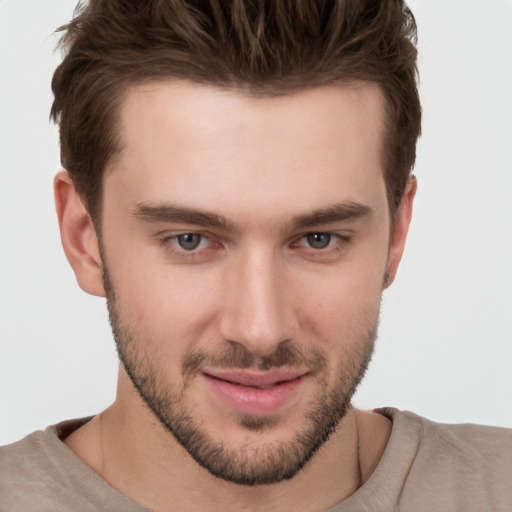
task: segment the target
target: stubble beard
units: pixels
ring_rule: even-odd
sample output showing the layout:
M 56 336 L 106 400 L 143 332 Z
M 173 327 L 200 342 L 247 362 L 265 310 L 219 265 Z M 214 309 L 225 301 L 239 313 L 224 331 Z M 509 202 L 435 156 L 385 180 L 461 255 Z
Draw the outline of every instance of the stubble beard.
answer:
M 240 344 L 229 345 L 223 353 L 213 355 L 198 351 L 186 355 L 182 362 L 183 388 L 177 390 L 165 385 L 164 372 L 160 370 L 157 359 L 146 348 L 149 344 L 134 335 L 133 329 L 127 324 L 118 305 L 112 283 L 104 264 L 104 282 L 110 321 L 115 340 L 119 358 L 139 395 L 166 430 L 170 432 L 196 462 L 214 476 L 236 484 L 252 486 L 276 483 L 294 477 L 329 438 L 349 409 L 352 396 L 365 373 L 373 354 L 378 324 L 378 309 L 373 319 L 368 319 L 368 327 L 360 337 L 353 342 L 338 366 L 336 379 L 329 389 L 325 372 L 327 361 L 325 354 L 318 350 L 300 351 L 295 347 L 288 344 L 280 345 L 274 353 L 268 356 L 256 357 Z M 214 438 L 200 420 L 192 415 L 184 397 L 186 389 L 203 364 L 207 363 L 218 367 L 266 369 L 284 367 L 306 367 L 319 376 L 320 395 L 311 403 L 302 423 L 289 441 L 263 441 L 257 448 L 247 446 L 229 447 Z M 269 432 L 279 419 L 274 416 L 241 415 L 238 419 L 239 426 L 249 432 Z

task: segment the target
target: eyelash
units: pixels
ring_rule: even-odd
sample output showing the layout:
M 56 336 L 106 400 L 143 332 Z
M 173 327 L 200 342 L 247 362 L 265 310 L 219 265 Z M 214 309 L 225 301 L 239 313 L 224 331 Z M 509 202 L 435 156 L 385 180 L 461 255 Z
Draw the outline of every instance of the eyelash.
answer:
M 323 253 L 328 252 L 333 249 L 339 249 L 339 246 L 348 243 L 351 237 L 337 233 L 327 232 L 312 232 L 301 236 L 298 241 L 293 243 L 292 245 L 298 248 L 300 243 L 303 239 L 307 239 L 312 236 L 316 236 L 320 235 L 329 237 L 328 247 L 322 248 L 317 248 L 309 246 L 303 246 L 312 250 L 316 253 Z M 331 243 L 334 239 L 335 243 Z
M 161 245 L 170 251 L 172 255 L 184 260 L 190 260 L 192 261 L 204 257 L 204 251 L 210 250 L 210 247 L 199 249 L 187 250 L 179 247 L 178 238 L 188 235 L 192 235 L 201 237 L 200 245 L 204 241 L 208 240 L 219 247 L 222 244 L 213 242 L 210 236 L 202 233 L 190 232 L 183 232 L 181 233 L 175 234 L 161 238 L 160 241 Z
M 170 250 L 171 254 L 185 260 L 193 261 L 205 257 L 205 251 L 209 251 L 214 245 L 213 250 L 222 248 L 222 244 L 213 240 L 208 234 L 192 232 L 184 232 L 163 237 L 159 240 L 161 245 Z M 289 246 L 293 248 L 301 248 L 308 252 L 310 257 L 320 257 L 343 252 L 351 241 L 352 237 L 338 233 L 319 231 L 317 232 L 309 232 L 299 236 Z M 187 235 L 192 235 L 201 237 L 200 245 L 204 241 L 210 241 L 210 245 L 205 248 L 187 250 L 179 246 L 178 238 Z M 315 248 L 305 245 L 300 245 L 300 242 L 313 235 L 326 235 L 330 237 L 329 244 L 326 248 Z

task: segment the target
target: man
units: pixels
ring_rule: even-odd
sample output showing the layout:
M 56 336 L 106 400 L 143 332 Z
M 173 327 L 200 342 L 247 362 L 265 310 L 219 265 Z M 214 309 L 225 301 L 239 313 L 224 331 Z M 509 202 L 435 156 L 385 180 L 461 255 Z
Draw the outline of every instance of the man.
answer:
M 107 298 L 110 318 L 121 362 L 116 403 L 94 418 L 65 422 L 3 449 L 1 478 L 2 509 L 79 510 L 505 510 L 510 503 L 511 434 L 501 429 L 438 425 L 409 413 L 392 410 L 365 412 L 352 409 L 350 400 L 370 360 L 376 335 L 381 293 L 394 279 L 406 240 L 417 183 L 411 173 L 420 126 L 420 110 L 415 78 L 414 19 L 402 2 L 204 2 L 122 2 L 92 1 L 67 28 L 68 54 L 54 76 L 54 118 L 60 122 L 63 171 L 55 178 L 55 196 L 64 249 L 82 290 Z

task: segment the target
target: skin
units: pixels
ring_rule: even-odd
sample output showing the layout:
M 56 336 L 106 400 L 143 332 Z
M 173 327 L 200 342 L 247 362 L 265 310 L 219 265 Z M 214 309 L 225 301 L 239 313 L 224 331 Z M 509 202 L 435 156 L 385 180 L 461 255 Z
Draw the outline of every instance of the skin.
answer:
M 311 407 L 322 395 L 322 386 L 334 387 L 344 363 L 356 360 L 358 352 L 368 344 L 368 329 L 377 322 L 382 289 L 393 281 L 401 258 L 412 213 L 416 182 L 411 179 L 395 217 L 392 231 L 381 162 L 383 98 L 376 84 L 360 83 L 352 86 L 316 88 L 277 98 L 257 98 L 207 87 L 172 81 L 131 88 L 121 109 L 122 151 L 105 174 L 102 222 L 103 262 L 93 225 L 65 170 L 55 180 L 56 203 L 64 249 L 81 287 L 88 293 L 105 297 L 102 266 L 106 263 L 123 322 L 141 343 L 137 345 L 157 371 L 159 387 L 180 393 L 182 405 L 216 442 L 254 457 L 263 446 L 277 446 L 292 440 Z M 384 451 L 391 429 L 390 421 L 377 414 L 350 409 L 326 443 L 295 477 L 272 485 L 244 486 L 218 479 L 196 463 L 144 404 L 121 364 L 116 403 L 64 440 L 71 449 L 116 489 L 151 510 L 326 510 L 354 492 L 373 472 Z M 267 429 L 249 430 L 240 423 L 240 415 L 213 393 L 199 371 L 185 384 L 180 366 L 185 354 L 200 350 L 210 355 L 237 344 L 258 359 L 273 354 L 286 343 L 300 351 L 321 350 L 328 363 L 319 376 L 307 373 L 290 399 L 274 413 Z M 228 226 L 201 226 L 196 222 L 140 216 L 141 206 L 176 205 L 221 216 Z M 334 205 L 363 205 L 364 214 L 324 222 L 311 214 Z M 187 253 L 180 246 L 178 236 L 188 232 L 204 236 L 198 249 Z M 308 233 L 331 233 L 331 242 L 325 250 L 310 247 Z

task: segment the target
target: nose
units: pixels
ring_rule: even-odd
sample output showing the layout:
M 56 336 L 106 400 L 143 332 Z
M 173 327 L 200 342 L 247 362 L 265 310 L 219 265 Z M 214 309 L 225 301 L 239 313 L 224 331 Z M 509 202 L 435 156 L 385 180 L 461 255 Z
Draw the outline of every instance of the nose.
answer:
M 272 251 L 256 250 L 248 250 L 235 258 L 227 272 L 225 283 L 226 286 L 220 323 L 221 334 L 225 340 L 241 344 L 253 354 L 260 357 L 272 354 L 280 344 L 292 340 L 296 335 L 297 321 L 293 306 L 293 293 L 284 271 L 283 265 L 279 263 L 278 258 Z

